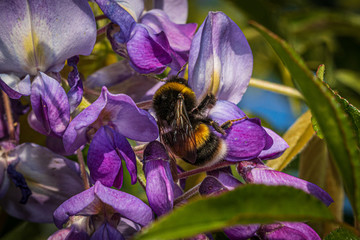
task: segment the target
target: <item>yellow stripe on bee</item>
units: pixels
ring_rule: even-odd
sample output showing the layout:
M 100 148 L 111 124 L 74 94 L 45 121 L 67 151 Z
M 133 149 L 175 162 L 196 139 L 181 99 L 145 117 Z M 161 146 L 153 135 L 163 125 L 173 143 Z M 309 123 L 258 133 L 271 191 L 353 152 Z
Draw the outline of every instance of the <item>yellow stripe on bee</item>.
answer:
M 183 84 L 176 82 L 168 82 L 159 88 L 155 94 L 154 97 L 156 97 L 161 94 L 169 90 L 179 91 L 180 92 L 184 95 L 190 96 L 195 98 L 196 97 L 195 94 L 192 89 L 188 87 Z
M 204 124 L 199 124 L 195 130 L 195 135 L 196 147 L 198 148 L 204 145 L 207 139 L 208 140 L 210 136 L 210 130 L 208 126 Z

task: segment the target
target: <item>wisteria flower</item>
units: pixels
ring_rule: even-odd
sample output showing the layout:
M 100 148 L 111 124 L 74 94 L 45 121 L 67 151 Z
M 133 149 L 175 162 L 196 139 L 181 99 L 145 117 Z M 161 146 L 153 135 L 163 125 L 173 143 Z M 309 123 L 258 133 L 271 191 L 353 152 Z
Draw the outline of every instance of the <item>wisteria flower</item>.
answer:
M 78 55 L 90 55 L 96 40 L 96 26 L 94 16 L 87 0 L 82 0 L 75 2 L 70 0 L 58 1 L 14 0 L 0 3 L 0 19 L 2 23 L 0 30 L 0 87 L 7 93 L 9 97 L 17 99 L 24 95 L 31 95 L 30 99 L 33 110 L 29 118 L 30 125 L 36 130 L 46 135 L 61 137 L 70 119 L 70 112 L 74 110 L 80 102 L 82 97 L 82 84 L 77 73 L 77 61 L 71 57 Z M 58 73 L 63 67 L 67 58 L 70 66 L 74 67 L 74 71 L 69 76 L 68 82 L 71 88 L 67 95 L 60 84 L 61 78 Z
M 328 206 L 333 202 L 332 198 L 330 197 L 328 193 L 316 185 L 307 181 L 298 178 L 279 171 L 274 170 L 267 166 L 259 159 L 253 159 L 255 160 L 240 162 L 238 165 L 238 172 L 244 179 L 247 183 L 251 183 L 271 185 L 282 185 L 291 186 L 302 190 L 305 192 L 314 196 L 320 200 Z
M 170 168 L 170 159 L 167 153 L 165 148 L 159 141 L 154 141 L 149 143 L 144 151 L 143 167 L 146 179 L 146 192 L 150 206 L 153 210 L 158 216 L 162 215 L 172 210 L 174 206 L 174 199 L 182 194 L 182 190 L 178 185 L 174 183 Z
M 34 222 L 52 222 L 52 213 L 61 203 L 84 189 L 80 173 L 78 164 L 50 151 L 46 148 L 35 144 L 26 143 L 15 147 L 11 150 L 2 153 L 0 164 L 0 205 L 8 214 L 21 219 Z
M 91 178 L 95 181 L 99 180 L 104 185 L 109 187 L 113 186 L 120 188 L 122 184 L 123 174 L 123 170 L 121 160 L 124 159 L 131 176 L 131 180 L 133 184 L 137 181 L 137 174 L 135 155 L 131 147 L 126 138 L 146 142 L 155 140 L 158 136 L 158 129 L 155 119 L 146 111 L 138 108 L 131 98 L 124 94 L 110 94 L 104 86 L 98 99 L 85 109 L 71 121 L 63 136 L 64 147 L 67 153 L 72 153 L 92 139 L 89 149 L 88 156 L 88 162 Z
M 41 72 L 43 73 L 58 72 L 62 69 L 66 60 L 76 55 L 89 55 L 93 48 L 96 38 L 96 29 L 95 20 L 91 9 L 86 0 L 81 0 L 77 2 L 70 0 L 58 1 L 14 0 L 12 1 L 3 1 L 0 5 L 0 19 L 2 23 L 0 30 L 0 84 L 2 89 L 7 92 L 10 97 L 14 98 L 18 98 L 22 95 L 30 95 L 32 90 L 30 80 Z
M 61 230 L 53 234 L 49 239 L 57 239 L 56 237 L 63 239 L 68 239 L 72 237 L 80 235 L 86 237 L 92 236 L 95 239 L 126 239 L 144 226 L 148 225 L 153 219 L 153 214 L 151 208 L 144 203 L 139 199 L 127 193 L 123 192 L 103 186 L 98 180 L 94 186 L 74 196 L 63 203 L 54 211 L 54 221 L 56 226 L 61 229 L 66 225 L 67 230 Z
M 138 73 L 161 73 L 168 65 L 177 72 L 187 62 L 192 38 L 197 26 L 196 24 L 185 24 L 187 13 L 187 5 L 186 1 L 170 1 L 162 6 L 165 11 L 159 9 L 155 9 L 145 12 L 143 1 L 138 1 L 135 4 L 130 1 L 104 0 L 95 0 L 104 13 L 109 19 L 120 27 L 120 31 L 111 29 L 111 27 L 108 35 L 115 51 L 125 58 L 129 59 L 131 65 Z M 181 11 L 178 17 L 174 17 L 174 7 L 178 7 L 177 11 Z M 169 10 L 170 16 L 166 14 L 165 10 Z M 159 3 L 155 3 L 155 7 L 160 7 Z

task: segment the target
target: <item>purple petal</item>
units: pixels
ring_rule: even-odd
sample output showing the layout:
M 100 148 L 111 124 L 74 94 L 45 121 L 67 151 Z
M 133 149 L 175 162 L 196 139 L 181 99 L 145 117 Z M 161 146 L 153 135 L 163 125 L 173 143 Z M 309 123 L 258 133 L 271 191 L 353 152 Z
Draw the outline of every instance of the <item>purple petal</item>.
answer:
M 100 128 L 94 136 L 89 148 L 87 161 L 91 176 L 92 179 L 96 181 L 100 181 L 103 185 L 109 187 L 113 186 L 117 188 L 121 188 L 122 180 L 122 171 L 121 166 L 122 164 L 121 159 L 123 158 L 130 173 L 132 185 L 136 182 L 137 177 L 136 162 L 135 154 L 125 137 L 119 134 L 109 127 L 105 126 Z
M 83 190 L 83 184 L 80 176 L 78 164 L 54 153 L 43 147 L 33 144 L 26 143 L 18 146 L 9 153 L 9 160 L 16 166 L 16 170 L 24 176 L 27 183 L 33 194 L 30 197 L 28 201 L 25 205 L 17 203 L 21 197 L 19 190 L 15 188 L 15 185 L 11 184 L 6 194 L 0 201 L 1 207 L 10 215 L 22 219 L 35 222 L 52 222 L 52 214 L 59 205 L 67 199 Z
M 265 130 L 261 127 L 260 120 L 256 118 L 251 119 L 246 119 L 239 121 L 234 122 L 231 127 L 226 130 L 226 135 L 224 136 L 216 132 L 214 133 L 225 139 L 228 147 L 228 153 L 225 160 L 232 161 L 236 161 L 247 160 L 252 159 L 257 157 L 260 153 L 266 146 L 268 142 L 268 135 Z M 244 117 L 245 115 L 236 105 L 230 102 L 226 101 L 217 101 L 216 105 L 210 110 L 209 115 L 213 120 L 217 122 L 221 125 L 228 120 L 238 119 Z
M 255 236 L 255 234 L 259 228 L 261 226 L 257 224 L 251 224 L 249 225 L 238 225 L 233 227 L 227 228 L 224 229 L 224 232 L 229 239 L 232 240 L 245 240 Z
M 258 232 L 259 235 L 261 239 L 268 240 L 280 240 L 284 239 L 301 240 L 319 240 L 321 239 L 318 235 L 312 228 L 307 225 L 303 223 L 293 222 L 281 222 L 283 223 L 273 224 L 263 225 Z
M 154 4 L 153 8 L 158 9 L 162 9 L 169 17 L 171 21 L 178 24 L 182 24 L 186 23 L 187 18 L 188 14 L 188 1 L 186 0 L 153 0 Z
M 31 95 L 30 98 L 33 110 L 36 116 L 37 120 L 41 122 L 45 129 L 46 129 L 47 135 L 54 134 L 61 137 L 69 122 L 70 118 L 70 108 L 68 100 L 66 93 L 59 83 L 59 82 L 43 73 L 40 73 L 35 79 L 32 85 Z
M 218 169 L 207 173 L 208 175 L 216 177 L 228 190 L 232 190 L 237 187 L 242 183 L 232 175 L 230 166 L 227 168 Z
M 82 216 L 97 215 L 102 209 L 101 201 L 95 196 L 94 192 L 95 186 L 92 187 L 72 197 L 64 202 L 55 210 L 53 214 L 54 220 L 55 225 L 60 229 L 68 221 L 70 217 L 78 215 Z
M 302 190 L 307 193 L 312 195 L 322 201 L 328 206 L 333 202 L 333 201 L 329 194 L 318 186 L 314 184 L 293 176 L 287 174 L 282 172 L 276 171 L 268 167 L 259 160 L 249 161 L 239 162 L 238 170 L 246 182 L 251 183 L 271 185 L 282 185 L 291 186 Z
M 106 16 L 113 22 L 120 26 L 120 32 L 119 32 L 117 40 L 122 43 L 124 43 L 128 41 L 130 37 L 132 30 L 136 23 L 136 21 L 132 15 L 121 6 L 121 2 L 125 2 L 126 1 L 106 0 L 95 0 L 95 1 Z
M 131 37 L 127 43 L 127 50 L 131 65 L 137 72 L 142 73 L 153 73 L 157 74 L 162 73 L 165 69 L 167 64 L 169 64 L 172 60 L 170 53 L 170 48 L 169 43 L 164 32 L 162 32 L 155 34 L 151 32 L 151 29 L 148 29 L 145 25 L 137 24 L 134 28 L 133 32 Z
M 210 176 L 208 176 L 204 178 L 204 179 L 201 183 L 199 189 L 199 193 L 204 196 L 212 195 L 216 195 L 220 193 L 228 190 L 216 177 Z
M 70 112 L 72 113 L 77 107 L 80 103 L 82 99 L 83 93 L 83 86 L 79 71 L 78 72 L 77 66 L 79 59 L 78 55 L 73 57 L 67 60 L 67 62 L 69 66 L 73 67 L 73 70 L 69 73 L 68 77 L 68 81 L 70 88 L 70 89 L 67 94 L 69 100 L 70 108 Z
M 237 25 L 227 16 L 221 12 L 210 12 L 204 22 L 195 35 L 191 47 L 189 59 L 189 84 L 200 99 L 204 97 L 208 92 L 212 92 L 220 99 L 227 100 L 237 104 L 241 99 L 248 85 L 252 73 L 253 57 L 248 43 L 244 35 Z
M 113 207 L 114 210 L 122 216 L 132 221 L 141 225 L 141 226 L 145 226 L 149 224 L 153 220 L 153 216 L 151 208 L 149 207 L 139 199 L 127 193 L 105 187 L 98 181 L 94 186 L 96 195 L 103 203 Z
M 30 95 L 31 91 L 31 86 L 30 77 L 31 76 L 27 75 L 22 79 L 21 79 L 17 76 L 13 74 L 0 74 L 0 87 L 10 98 L 14 99 L 18 99 L 23 95 L 27 96 Z
M 38 71 L 46 72 L 51 71 L 57 72 L 61 70 L 64 64 L 65 60 L 75 55 L 89 55 L 93 48 L 96 38 L 96 26 L 94 17 L 91 8 L 86 0 L 75 1 L 71 0 L 55 1 L 15 0 L 13 1 L 2 1 L 0 4 L 0 20 L 2 23 L 0 29 L 0 72 L 15 72 L 22 76 L 27 74 L 36 75 Z
M 146 192 L 148 199 L 150 205 L 154 212 L 159 216 L 171 211 L 173 207 L 174 195 L 173 189 L 174 185 L 173 179 L 171 174 L 170 165 L 170 160 L 164 147 L 159 141 L 154 141 L 149 143 L 144 151 L 144 171 L 146 179 Z
M 138 108 L 134 102 L 129 96 L 122 94 L 112 94 L 107 91 L 106 87 L 103 87 L 100 97 L 71 121 L 63 136 L 64 146 L 67 151 L 71 153 L 87 142 L 87 131 L 92 128 L 97 129 L 104 125 L 108 124 L 116 128 L 116 131 L 128 138 L 139 141 L 152 141 L 158 137 L 158 129 L 155 119 L 147 112 Z
M 109 224 L 107 223 L 103 223 L 92 235 L 90 239 L 91 240 L 104 240 L 110 239 L 125 240 L 125 239 L 122 235 L 122 234 Z
M 268 134 L 273 140 L 273 144 L 272 144 L 271 148 L 262 151 L 258 157 L 259 158 L 262 160 L 274 159 L 280 157 L 283 153 L 289 146 L 285 141 L 285 140 L 278 135 L 273 131 L 270 129 L 264 127 L 265 130 Z
M 142 16 L 140 22 L 146 25 L 152 29 L 156 33 L 164 32 L 169 42 L 170 46 L 174 51 L 179 52 L 189 51 L 190 49 L 192 39 L 198 25 L 194 23 L 186 24 L 178 24 L 174 23 L 170 20 L 168 15 L 162 10 L 155 9 L 148 12 Z
M 170 67 L 177 73 L 181 68 L 181 67 L 187 63 L 192 39 L 194 34 L 196 30 L 197 24 L 192 23 L 188 24 L 176 24 L 171 21 L 168 16 L 165 12 L 160 10 L 155 9 L 150 11 L 143 15 L 140 22 L 151 28 L 154 32 L 158 34 L 164 32 L 169 42 L 170 47 L 169 52 L 172 57 L 172 61 Z

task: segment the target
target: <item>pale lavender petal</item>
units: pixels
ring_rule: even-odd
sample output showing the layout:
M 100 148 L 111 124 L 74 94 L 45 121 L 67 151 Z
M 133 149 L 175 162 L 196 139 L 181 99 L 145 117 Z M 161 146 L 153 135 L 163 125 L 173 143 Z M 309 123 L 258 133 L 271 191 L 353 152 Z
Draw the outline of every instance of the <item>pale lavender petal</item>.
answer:
M 87 131 L 92 128 L 97 129 L 106 124 L 110 125 L 116 129 L 116 131 L 128 138 L 139 141 L 146 141 L 144 142 L 155 140 L 158 136 L 158 129 L 155 119 L 146 111 L 138 108 L 132 99 L 128 96 L 124 94 L 112 94 L 107 91 L 106 87 L 103 87 L 100 97 L 72 120 L 64 134 L 63 140 L 65 149 L 69 152 L 73 152 L 87 141 Z
M 224 232 L 229 239 L 232 240 L 246 240 L 250 238 L 255 236 L 255 234 L 260 227 L 260 225 L 258 224 L 250 224 L 248 225 L 238 225 L 233 227 L 227 228 L 224 229 Z
M 165 148 L 159 141 L 154 141 L 149 143 L 144 152 L 144 164 L 143 166 L 146 179 L 146 193 L 148 198 L 149 204 L 154 212 L 159 216 L 167 213 L 172 210 L 173 206 L 174 196 L 174 192 L 173 190 L 174 184 L 170 168 L 170 160 Z
M 22 79 L 21 79 L 17 76 L 13 74 L 0 74 L 0 88 L 5 92 L 6 92 L 9 97 L 13 99 L 18 99 L 23 95 L 27 96 L 31 94 L 31 84 L 30 77 L 31 76 L 27 75 Z
M 251 183 L 270 185 L 282 185 L 291 186 L 302 190 L 305 192 L 314 196 L 329 206 L 333 201 L 329 194 L 318 186 L 312 183 L 296 177 L 287 174 L 282 172 L 276 171 L 268 167 L 259 160 L 254 160 L 252 161 L 247 161 L 239 162 L 238 167 L 238 171 L 242 176 L 246 182 Z
M 96 38 L 96 26 L 94 17 L 91 8 L 86 0 L 72 1 L 74 0 L 51 1 L 53 0 L 39 1 L 33 0 L 29 1 L 23 0 L 16 0 L 12 1 L 2 1 L 0 4 L 0 20 L 2 23 L 0 29 L 0 72 L 13 72 L 23 76 L 27 74 L 36 75 L 38 71 L 46 72 L 51 71 L 57 72 L 61 70 L 64 64 L 65 60 L 75 55 L 89 55 L 93 48 Z
M 170 48 L 169 43 L 166 36 L 164 32 L 156 33 L 158 34 L 152 33 L 152 30 L 141 24 L 137 24 L 134 28 L 133 32 L 131 37 L 127 43 L 127 50 L 131 65 L 137 72 L 142 73 L 153 73 L 157 74 L 162 73 L 165 69 L 167 64 L 169 64 L 172 60 L 170 53 Z
M 122 60 L 102 68 L 89 76 L 84 83 L 86 87 L 91 88 L 98 88 L 103 86 L 110 87 L 120 83 L 132 77 L 135 73 L 135 72 L 129 65 L 128 61 L 126 60 Z
M 115 0 L 117 3 L 118 4 L 123 8 L 137 21 L 144 10 L 144 0 Z
M 24 176 L 26 181 L 33 194 L 25 205 L 18 202 L 21 197 L 19 190 L 15 188 L 15 185 L 11 184 L 6 194 L 0 201 L 1 207 L 10 215 L 22 219 L 34 222 L 52 222 L 52 214 L 59 205 L 67 199 L 83 190 L 83 185 L 79 171 L 79 166 L 74 162 L 52 152 L 45 148 L 34 144 L 26 143 L 18 146 L 9 153 L 9 161 L 16 165 L 16 170 Z
M 5 161 L 0 161 L 0 199 L 5 195 L 9 187 L 10 182 L 6 172 L 7 164 Z
M 128 60 L 122 60 L 120 61 L 105 67 L 99 70 L 88 77 L 84 83 L 86 87 L 94 89 L 99 90 L 104 86 L 108 88 L 110 92 L 122 93 L 126 94 L 132 98 L 136 102 L 138 102 L 150 99 L 149 97 L 146 97 L 149 90 L 150 89 L 159 82 L 157 79 L 136 73 L 134 69 L 130 66 Z M 89 94 L 88 100 L 90 96 Z
M 40 133 L 44 135 L 48 135 L 48 129 L 45 129 L 45 125 L 40 121 L 37 118 L 33 110 L 29 114 L 27 119 L 30 126 L 32 128 Z
M 158 9 L 162 9 L 169 17 L 171 21 L 178 24 L 182 24 L 186 23 L 187 18 L 188 14 L 188 1 L 186 0 L 153 0 L 154 4 L 153 8 Z
M 260 120 L 256 118 L 250 119 L 243 119 L 243 120 L 234 122 L 230 128 L 226 129 L 226 135 L 224 136 L 219 133 L 215 132 L 218 136 L 222 138 L 226 141 L 228 149 L 228 153 L 225 160 L 232 161 L 236 161 L 247 160 L 255 158 L 259 155 L 262 150 L 266 148 L 269 140 L 273 141 L 272 140 L 261 126 Z M 245 115 L 234 103 L 227 101 L 223 101 L 219 100 L 214 107 L 210 110 L 209 115 L 212 119 L 221 125 L 228 120 L 232 120 L 239 119 L 245 117 Z
M 189 58 L 189 84 L 200 99 L 210 92 L 214 93 L 220 99 L 227 100 L 237 104 L 241 99 L 248 85 L 252 73 L 253 57 L 248 43 L 244 35 L 237 25 L 227 16 L 221 12 L 210 12 L 204 22 L 195 35 L 191 47 Z
M 283 138 L 282 138 L 273 131 L 270 129 L 264 127 L 265 130 L 268 134 L 273 140 L 273 142 L 272 146 L 268 149 L 261 152 L 258 157 L 259 158 L 262 160 L 274 159 L 280 157 L 283 153 L 289 146 Z
M 300 240 L 319 240 L 321 239 L 317 233 L 309 226 L 306 224 L 298 222 L 281 222 L 283 223 L 273 224 L 263 225 L 258 232 L 258 234 L 261 239 L 268 240 L 281 240 L 285 239 Z
M 122 160 L 123 158 L 130 173 L 132 185 L 136 182 L 137 177 L 136 162 L 135 154 L 125 137 L 120 135 L 108 126 L 104 126 L 99 129 L 94 136 L 89 148 L 87 161 L 91 178 L 95 181 L 100 181 L 104 186 L 111 187 L 121 188 L 122 180 L 122 172 L 121 170 Z
M 83 86 L 79 71 L 78 72 L 77 66 L 79 59 L 78 55 L 73 57 L 67 60 L 67 64 L 72 67 L 73 67 L 73 70 L 69 73 L 68 77 L 68 81 L 70 88 L 70 89 L 67 94 L 69 102 L 70 108 L 70 112 L 72 113 L 77 107 L 81 102 L 83 94 Z
M 62 155 L 66 155 L 67 154 L 64 148 L 63 142 L 61 137 L 51 136 L 47 136 L 46 139 L 46 147 L 55 153 Z
M 113 189 L 105 187 L 98 181 L 94 186 L 96 196 L 105 204 L 112 207 L 118 213 L 122 216 L 132 221 L 141 225 L 141 226 L 145 226 L 149 224 L 153 219 L 153 214 L 151 208 L 144 203 L 139 199 L 129 194 Z
M 125 239 L 122 234 L 109 224 L 107 223 L 103 223 L 92 235 L 90 239 L 91 240 L 108 240 L 112 239 L 121 240 L 125 240 Z
M 128 41 L 133 28 L 135 26 L 136 22 L 134 18 L 136 16 L 132 16 L 128 11 L 126 11 L 119 3 L 123 1 L 109 0 L 95 0 L 95 1 L 106 16 L 113 22 L 120 26 L 120 32 L 118 32 L 117 36 L 117 40 L 122 43 L 124 43 Z
M 231 102 L 223 100 L 218 100 L 215 105 L 209 112 L 209 117 L 210 117 L 218 123 L 220 124 L 220 125 L 229 120 L 238 119 L 245 117 L 246 115 L 237 105 Z
M 31 94 L 30 98 L 32 107 L 38 121 L 40 121 L 46 130 L 47 135 L 53 134 L 57 136 L 61 136 L 65 130 L 69 122 L 70 118 L 70 108 L 67 96 L 65 91 L 59 83 L 59 82 L 43 73 L 40 73 L 35 79 L 32 85 Z

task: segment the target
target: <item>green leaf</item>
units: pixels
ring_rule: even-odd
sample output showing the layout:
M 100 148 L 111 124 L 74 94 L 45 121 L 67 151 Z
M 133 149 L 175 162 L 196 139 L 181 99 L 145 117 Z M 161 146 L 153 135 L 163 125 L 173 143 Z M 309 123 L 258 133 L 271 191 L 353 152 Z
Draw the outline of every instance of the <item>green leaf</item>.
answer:
M 312 116 L 311 121 L 313 129 L 318 137 L 321 139 L 324 139 L 324 136 L 315 118 L 313 117 Z
M 304 221 L 308 220 L 321 221 L 331 221 L 334 219 L 332 215 L 324 204 L 314 197 L 298 189 L 286 186 L 271 186 L 248 184 L 218 196 L 206 198 L 191 202 L 181 207 L 162 217 L 147 228 L 139 235 L 135 236 L 135 239 L 160 239 L 164 240 L 169 239 L 177 239 L 192 236 L 204 232 L 223 229 L 225 227 L 238 224 L 263 223 L 269 223 L 275 221 Z
M 314 131 L 311 125 L 311 112 L 307 110 L 303 115 L 299 117 L 296 121 L 286 132 L 282 138 L 288 143 L 289 147 L 283 154 L 282 156 L 276 159 L 267 162 L 267 165 L 272 168 L 279 171 L 283 170 L 302 149 L 303 149 L 314 134 Z
M 342 228 L 339 228 L 335 230 L 328 235 L 326 236 L 324 240 L 337 240 L 341 239 L 346 240 L 359 240 L 360 238 L 358 237 L 352 232 L 346 229 Z
M 262 34 L 278 55 L 291 74 L 295 84 L 303 95 L 313 115 L 316 119 L 320 128 L 324 135 L 325 140 L 332 155 L 336 166 L 339 171 L 344 184 L 345 190 L 349 198 L 355 212 L 355 217 L 359 220 L 360 206 L 360 170 L 360 157 L 356 138 L 352 126 L 351 121 L 339 102 L 337 97 L 333 95 L 333 92 L 328 89 L 321 80 L 314 76 L 313 72 L 310 71 L 302 60 L 286 42 L 262 26 L 255 22 L 250 23 Z
M 314 136 L 308 143 L 300 155 L 299 174 L 300 178 L 315 184 L 325 190 L 331 196 L 334 201 L 329 207 L 329 209 L 333 214 L 336 219 L 341 223 L 343 220 L 344 192 L 340 177 L 337 172 L 334 165 L 330 160 L 328 150 L 325 142 L 316 136 Z M 338 227 L 337 225 L 330 223 L 323 223 L 319 224 L 312 224 L 311 226 L 316 230 L 319 235 L 323 235 L 328 233 Z

